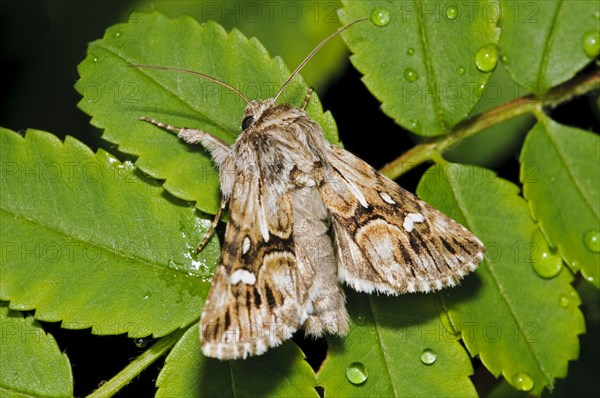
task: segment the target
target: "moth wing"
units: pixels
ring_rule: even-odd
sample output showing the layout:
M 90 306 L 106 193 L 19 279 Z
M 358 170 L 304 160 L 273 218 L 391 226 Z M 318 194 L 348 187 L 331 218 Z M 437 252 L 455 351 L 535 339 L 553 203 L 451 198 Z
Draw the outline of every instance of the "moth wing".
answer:
M 293 225 L 290 197 L 286 194 L 278 195 L 261 186 L 261 179 L 240 172 L 236 175 L 229 203 L 230 212 L 223 243 L 221 259 L 213 280 L 212 287 L 205 303 L 200 323 L 203 353 L 207 356 L 222 359 L 244 358 L 250 355 L 260 355 L 272 346 L 276 346 L 288 338 L 303 324 L 307 317 L 307 294 L 304 282 L 298 274 L 294 252 Z
M 331 145 L 328 156 L 330 170 L 320 188 L 322 198 L 331 216 L 338 261 L 338 274 L 340 279 L 358 291 L 368 292 L 377 291 L 389 294 L 396 294 L 408 292 L 427 292 L 456 284 L 468 273 L 474 271 L 483 258 L 485 248 L 478 238 L 458 223 L 418 198 L 375 170 L 363 161 L 341 148 Z

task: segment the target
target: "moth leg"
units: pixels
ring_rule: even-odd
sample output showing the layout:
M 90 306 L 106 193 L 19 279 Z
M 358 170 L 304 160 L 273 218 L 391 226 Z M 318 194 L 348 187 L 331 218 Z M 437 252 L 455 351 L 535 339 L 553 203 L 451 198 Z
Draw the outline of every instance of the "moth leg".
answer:
M 302 105 L 300 109 L 305 110 L 306 106 L 307 106 L 309 101 L 311 97 L 313 92 L 314 92 L 314 88 L 313 87 L 309 87 L 309 88 L 306 95 Z
M 139 119 L 171 132 L 177 133 L 178 137 L 189 143 L 194 144 L 199 143 L 205 147 L 210 152 L 212 157 L 219 166 L 222 162 L 231 152 L 229 145 L 219 138 L 212 135 L 201 130 L 181 127 L 178 127 L 163 123 L 154 119 L 142 116 Z
M 211 225 L 205 235 L 203 239 L 199 244 L 197 248 L 194 251 L 194 255 L 200 252 L 208 242 L 214 233 L 220 219 L 223 210 L 226 204 L 226 199 L 222 196 L 220 206 L 215 216 Z

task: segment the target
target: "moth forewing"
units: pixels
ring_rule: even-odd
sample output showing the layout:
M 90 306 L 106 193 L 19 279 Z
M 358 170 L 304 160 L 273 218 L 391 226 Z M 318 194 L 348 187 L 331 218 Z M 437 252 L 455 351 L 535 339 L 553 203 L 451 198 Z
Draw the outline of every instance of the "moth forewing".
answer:
M 203 354 L 224 360 L 258 355 L 290 338 L 295 331 L 303 327 L 306 334 L 317 337 L 326 333 L 345 334 L 349 327 L 341 281 L 358 291 L 392 294 L 421 291 L 426 292 L 454 285 L 468 273 L 475 269 L 483 257 L 484 245 L 465 228 L 382 175 L 354 155 L 327 142 L 321 127 L 304 112 L 306 100 L 300 109 L 276 103 L 276 99 L 299 70 L 322 45 L 351 24 L 325 39 L 292 74 L 273 99 L 250 101 L 230 85 L 200 73 L 195 73 L 233 90 L 247 103 L 240 135 L 232 146 L 204 131 L 171 126 L 152 119 L 140 117 L 145 121 L 178 134 L 186 142 L 203 145 L 210 153 L 219 168 L 223 207 L 229 203 L 229 219 L 226 226 L 221 256 L 209 294 L 205 302 L 200 324 Z
M 340 280 L 347 283 L 356 290 L 367 292 L 377 291 L 389 294 L 421 291 L 426 292 L 457 284 L 462 277 L 476 268 L 483 258 L 485 249 L 482 243 L 464 227 L 402 188 L 350 153 L 330 144 L 329 160 L 332 171 L 321 188 L 322 196 L 331 216 L 338 256 L 338 269 Z

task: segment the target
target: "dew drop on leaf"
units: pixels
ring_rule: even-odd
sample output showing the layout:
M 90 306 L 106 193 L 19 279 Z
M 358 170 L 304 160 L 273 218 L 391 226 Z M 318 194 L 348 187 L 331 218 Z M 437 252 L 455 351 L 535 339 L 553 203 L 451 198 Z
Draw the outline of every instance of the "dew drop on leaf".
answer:
M 552 278 L 558 275 L 562 267 L 562 260 L 560 256 L 554 253 L 549 250 L 541 252 L 538 256 L 537 260 L 534 264 L 534 269 L 538 275 L 544 278 Z
M 422 363 L 426 365 L 430 365 L 434 364 L 437 359 L 437 354 L 433 352 L 433 351 L 429 349 L 425 349 L 422 353 L 420 358 Z
M 417 121 L 413 119 L 409 119 L 408 122 L 409 123 L 408 127 L 411 129 L 416 129 L 418 126 L 418 121 Z
M 355 385 L 359 385 L 365 382 L 368 376 L 367 371 L 365 367 L 362 363 L 358 362 L 354 362 L 347 366 L 346 372 L 346 376 L 349 382 Z
M 587 249 L 595 253 L 596 253 L 600 252 L 600 231 L 594 230 L 590 230 L 584 234 L 584 243 Z
M 452 5 L 451 5 L 447 7 L 446 11 L 446 15 L 449 20 L 454 20 L 457 18 L 458 14 L 458 9 L 456 6 Z
M 536 229 L 532 235 L 532 241 L 536 249 L 532 257 L 534 271 L 541 277 L 546 278 L 552 278 L 558 275 L 562 268 L 562 259 L 558 253 L 549 247 L 540 229 Z
M 562 308 L 566 308 L 569 306 L 570 302 L 570 300 L 568 296 L 564 294 L 561 294 L 559 297 L 559 304 Z
M 358 314 L 355 321 L 356 321 L 356 324 L 360 326 L 364 326 L 366 323 L 366 316 L 363 314 Z
M 121 32 L 116 32 L 114 35 L 114 37 L 119 38 L 121 36 Z
M 404 78 L 409 82 L 413 82 L 417 80 L 418 80 L 419 77 L 417 72 L 414 69 L 410 68 L 406 68 L 404 71 Z
M 485 89 L 485 83 L 482 83 L 482 84 L 476 87 L 475 90 L 476 94 L 478 97 L 482 95 Z
M 580 265 L 578 261 L 577 260 L 573 260 L 568 264 L 570 269 L 574 272 L 576 272 L 580 270 Z
M 600 32 L 596 31 L 590 31 L 585 33 L 582 39 L 583 48 L 588 57 L 592 58 L 600 55 Z
M 370 18 L 371 22 L 377 26 L 383 27 L 384 26 L 388 25 L 390 21 L 390 14 L 388 10 L 384 8 L 378 7 L 371 12 Z
M 148 343 L 149 339 L 145 337 L 143 338 L 135 338 L 134 340 L 134 344 L 139 348 L 144 348 Z
M 464 67 L 461 66 L 457 68 L 457 73 L 462 76 L 463 75 L 465 74 L 466 70 Z
M 412 56 L 416 53 L 415 52 L 414 48 L 408 48 L 407 51 L 407 55 Z
M 518 389 L 522 391 L 529 391 L 533 389 L 534 385 L 534 383 L 530 375 L 524 372 L 523 372 L 515 374 L 512 378 L 512 384 Z
M 488 72 L 492 71 L 496 67 L 498 58 L 497 47 L 493 44 L 487 44 L 478 50 L 475 56 L 475 63 L 478 69 L 483 72 Z
M 501 58 L 500 57 L 502 63 L 506 65 L 510 64 L 510 60 L 509 60 L 508 56 L 504 55 L 502 55 Z

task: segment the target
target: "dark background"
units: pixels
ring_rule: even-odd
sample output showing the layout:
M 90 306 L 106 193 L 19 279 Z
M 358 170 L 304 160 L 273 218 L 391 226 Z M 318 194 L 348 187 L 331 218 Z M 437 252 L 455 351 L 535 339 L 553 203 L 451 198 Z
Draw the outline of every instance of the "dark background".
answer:
M 102 37 L 106 28 L 115 23 L 126 21 L 127 16 L 122 14 L 132 7 L 129 2 L 109 1 L 86 2 L 70 1 L 51 2 L 43 1 L 0 1 L 0 126 L 23 132 L 29 127 L 48 131 L 62 138 L 66 135 L 74 136 L 94 149 L 101 147 L 110 150 L 110 145 L 100 139 L 101 132 L 89 125 L 90 117 L 75 107 L 81 96 L 72 87 L 78 78 L 76 66 L 85 58 L 87 43 Z M 368 91 L 360 80 L 360 74 L 349 64 L 324 93 L 319 93 L 325 109 L 330 109 L 337 121 L 341 139 L 346 148 L 377 168 L 392 160 L 414 145 L 413 138 L 380 111 L 378 102 Z M 61 329 L 59 323 L 43 323 L 44 328 L 54 335 L 61 349 L 67 353 L 73 368 L 76 396 L 87 395 L 103 381 L 108 380 L 144 350 L 135 342 L 125 336 L 93 336 L 88 330 L 74 331 Z M 600 126 L 592 108 L 595 98 L 580 97 L 551 111 L 553 119 L 561 123 L 598 132 Z M 164 362 L 164 358 L 153 365 L 121 392 L 119 396 L 153 396 L 154 383 Z M 495 170 L 503 177 L 518 183 L 519 166 L 517 161 L 519 145 L 518 141 L 513 153 L 504 154 L 496 163 Z M 307 342 L 297 336 L 296 340 L 306 352 L 313 367 L 317 368 L 324 357 L 326 346 L 325 341 Z M 400 183 L 413 192 L 420 177 L 428 166 L 422 166 L 402 177 Z M 493 384 L 493 377 L 476 363 L 476 378 L 483 393 L 487 384 Z M 597 344 L 592 341 L 598 333 L 597 323 L 588 326 L 588 337 L 582 337 L 594 345 L 593 352 L 598 352 Z M 596 67 L 592 65 L 587 68 L 587 73 Z M 591 360 L 598 366 L 597 356 Z

